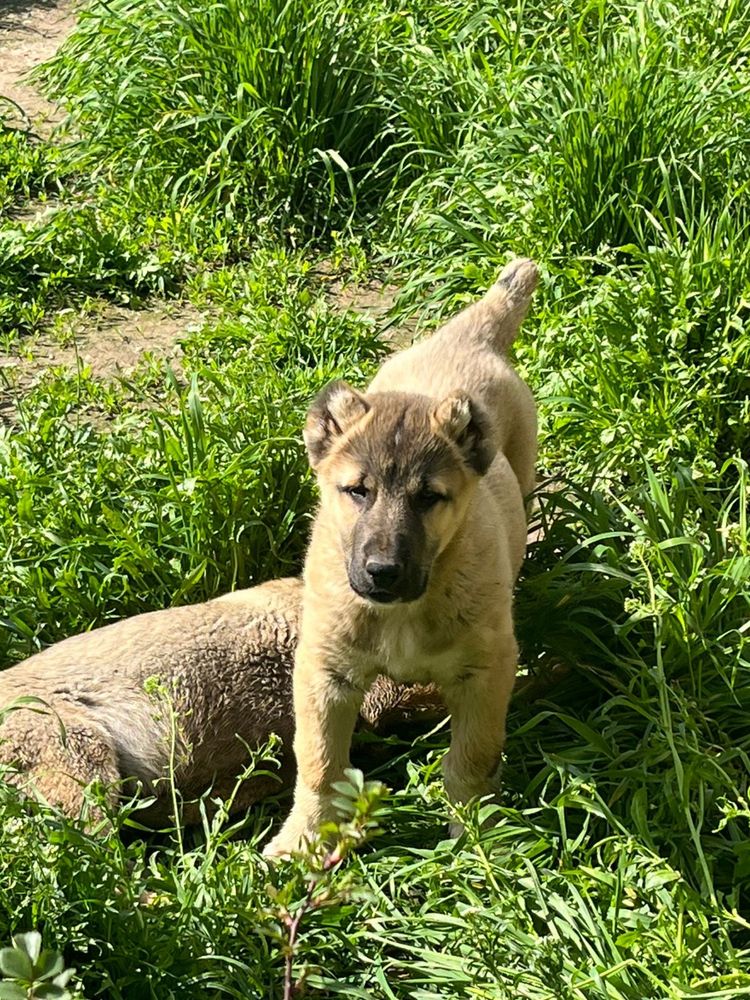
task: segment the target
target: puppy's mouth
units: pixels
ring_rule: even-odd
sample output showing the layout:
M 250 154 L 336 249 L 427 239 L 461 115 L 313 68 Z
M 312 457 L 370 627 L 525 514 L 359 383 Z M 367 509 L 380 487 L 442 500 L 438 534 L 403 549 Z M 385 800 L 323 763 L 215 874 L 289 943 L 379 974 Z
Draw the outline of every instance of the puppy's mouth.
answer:
M 373 590 L 368 592 L 364 592 L 352 586 L 356 594 L 364 599 L 374 603 L 383 604 L 391 604 L 403 600 L 399 594 L 383 590 Z
M 418 587 L 401 590 L 391 590 L 372 588 L 361 585 L 349 575 L 349 585 L 356 595 L 369 603 L 384 605 L 399 603 L 411 603 L 420 599 L 425 592 L 427 584 L 426 577 Z

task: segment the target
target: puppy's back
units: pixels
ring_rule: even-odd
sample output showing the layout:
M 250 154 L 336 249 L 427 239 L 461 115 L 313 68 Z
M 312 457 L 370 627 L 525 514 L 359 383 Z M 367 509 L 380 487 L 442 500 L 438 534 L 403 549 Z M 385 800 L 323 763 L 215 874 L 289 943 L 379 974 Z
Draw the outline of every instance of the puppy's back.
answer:
M 169 759 L 168 707 L 163 694 L 179 715 L 181 742 L 189 747 L 190 768 L 220 767 L 227 752 L 237 757 L 245 753 L 237 738 L 238 732 L 247 743 L 262 744 L 274 730 L 287 742 L 291 735 L 291 674 L 298 630 L 301 588 L 298 580 L 277 581 L 200 604 L 147 613 L 64 640 L 0 673 L 0 708 L 26 695 L 43 700 L 62 721 L 85 718 L 97 735 L 111 746 L 120 775 L 134 777 L 147 785 L 163 774 Z M 10 712 L 0 732 L 0 761 L 17 761 L 20 739 L 40 742 L 40 747 L 23 755 L 27 761 L 49 752 L 49 739 L 59 739 L 58 728 L 51 728 L 32 706 Z M 153 676 L 161 693 L 148 694 L 144 685 Z
M 424 394 L 440 400 L 459 390 L 466 392 L 482 404 L 493 422 L 497 446 L 508 458 L 523 495 L 530 493 L 535 484 L 536 444 L 537 431 L 536 408 L 531 392 L 515 371 L 507 357 L 507 353 L 527 312 L 538 278 L 537 266 L 530 260 L 522 259 L 509 263 L 483 299 L 471 305 L 449 321 L 433 335 L 388 359 L 383 365 L 369 387 L 369 392 L 403 392 Z

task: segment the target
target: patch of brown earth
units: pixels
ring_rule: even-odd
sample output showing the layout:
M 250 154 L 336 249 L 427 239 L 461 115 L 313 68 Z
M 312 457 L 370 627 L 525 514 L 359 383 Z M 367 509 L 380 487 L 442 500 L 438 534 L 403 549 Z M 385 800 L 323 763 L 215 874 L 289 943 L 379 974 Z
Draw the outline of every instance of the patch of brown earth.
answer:
M 58 341 L 47 332 L 19 343 L 18 354 L 0 354 L 0 419 L 12 420 L 16 405 L 51 367 L 62 367 L 73 371 L 87 369 L 96 379 L 131 375 L 146 355 L 178 365 L 181 354 L 179 340 L 204 322 L 204 315 L 188 304 L 174 305 L 161 304 L 141 312 L 108 304 L 96 317 L 71 315 L 70 323 Z
M 76 314 L 72 310 L 58 314 L 52 331 L 20 340 L 12 353 L 0 354 L 0 420 L 12 420 L 18 403 L 49 368 L 62 367 L 72 371 L 88 369 L 94 377 L 103 378 L 132 374 L 146 354 L 178 364 L 180 355 L 179 340 L 189 329 L 204 322 L 202 314 L 187 304 L 159 303 L 145 310 L 133 310 L 107 304 L 98 311 Z M 25 79 L 32 68 L 51 57 L 75 25 L 74 0 L 0 0 L 0 111 L 7 112 L 9 123 L 47 136 L 61 117 L 59 109 L 40 95 Z M 50 209 L 49 202 L 33 200 L 15 208 L 10 215 L 18 221 L 31 221 Z
M 397 348 L 408 346 L 414 337 L 417 327 L 416 320 L 411 320 L 397 325 L 388 315 L 394 306 L 399 290 L 398 286 L 375 279 L 362 283 L 347 281 L 329 270 L 324 263 L 316 268 L 315 273 L 322 283 L 326 296 L 334 307 L 344 310 L 351 310 L 371 318 L 379 328 L 382 339 L 392 347 Z
M 374 280 L 368 282 L 364 284 L 346 283 L 340 278 L 334 277 L 326 283 L 325 287 L 327 295 L 342 309 L 349 309 L 369 316 L 378 321 L 382 321 L 394 305 L 398 291 L 397 286 Z
M 75 24 L 72 0 L 0 0 L 0 96 L 12 101 L 11 122 L 20 126 L 33 127 L 37 132 L 48 133 L 61 117 L 59 109 L 39 94 L 24 78 L 31 69 L 52 56 Z

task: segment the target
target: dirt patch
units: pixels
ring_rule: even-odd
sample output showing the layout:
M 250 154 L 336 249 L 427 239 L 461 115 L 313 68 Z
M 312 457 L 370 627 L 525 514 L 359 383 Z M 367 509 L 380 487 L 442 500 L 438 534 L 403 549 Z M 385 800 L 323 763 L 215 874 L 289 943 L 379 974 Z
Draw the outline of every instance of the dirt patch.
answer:
M 18 354 L 0 354 L 0 419 L 12 420 L 17 404 L 51 367 L 62 367 L 72 371 L 88 369 L 95 378 L 108 378 L 132 374 L 147 354 L 156 359 L 178 365 L 181 354 L 179 342 L 189 331 L 201 325 L 205 318 L 203 314 L 188 304 L 162 304 L 140 312 L 107 304 L 96 317 L 71 315 L 69 322 L 57 339 L 47 333 L 20 343 Z
M 398 287 L 375 280 L 362 284 L 344 283 L 340 278 L 334 278 L 326 283 L 326 293 L 341 309 L 349 309 L 369 316 L 378 321 L 383 321 L 393 306 L 398 292 Z
M 52 56 L 75 24 L 72 0 L 0 0 L 0 95 L 13 101 L 12 115 L 13 123 L 34 128 L 37 132 L 48 133 L 61 117 L 60 110 L 42 96 L 24 80 L 27 73 L 34 67 Z
M 417 328 L 416 319 L 397 324 L 389 315 L 395 303 L 400 288 L 396 285 L 375 279 L 362 283 L 342 279 L 323 264 L 316 268 L 315 274 L 322 283 L 326 296 L 333 306 L 343 310 L 351 310 L 371 318 L 379 328 L 380 335 L 385 342 L 397 348 L 408 346 L 414 338 Z
M 50 368 L 59 367 L 72 371 L 88 369 L 94 377 L 103 379 L 133 373 L 146 355 L 178 364 L 180 355 L 179 340 L 190 328 L 202 324 L 204 317 L 199 311 L 183 303 L 158 303 L 144 310 L 132 310 L 108 304 L 80 314 L 71 310 L 57 315 L 52 328 L 33 338 L 23 338 L 12 353 L 0 354 L 0 420 L 13 421 L 17 404 Z M 11 124 L 30 129 L 46 137 L 61 117 L 60 110 L 40 95 L 26 79 L 30 70 L 51 57 L 75 25 L 74 0 L 0 0 L 0 98 L 7 98 L 12 104 L 0 100 L 0 111 L 10 108 Z M 33 221 L 50 208 L 49 201 L 31 200 L 14 208 L 11 214 L 16 221 Z
M 189 305 L 182 303 L 178 306 L 162 304 L 141 312 L 115 306 L 107 306 L 93 322 L 90 317 L 71 323 L 72 343 L 64 346 L 46 344 L 36 357 L 40 367 L 59 365 L 70 367 L 84 366 L 90 369 L 93 376 L 99 378 L 132 373 L 146 353 L 160 359 L 177 360 L 181 353 L 178 340 L 203 322 L 204 315 Z

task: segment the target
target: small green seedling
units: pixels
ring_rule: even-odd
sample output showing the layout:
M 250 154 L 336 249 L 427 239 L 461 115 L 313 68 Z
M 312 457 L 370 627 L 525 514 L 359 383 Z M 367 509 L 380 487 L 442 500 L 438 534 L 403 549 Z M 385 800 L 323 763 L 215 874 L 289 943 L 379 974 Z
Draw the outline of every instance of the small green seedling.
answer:
M 74 973 L 75 969 L 65 969 L 63 957 L 59 952 L 49 949 L 41 950 L 41 934 L 33 931 L 16 935 L 12 938 L 13 946 L 0 949 L 0 1000 L 70 1000 L 72 994 L 66 987 Z

